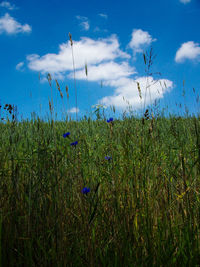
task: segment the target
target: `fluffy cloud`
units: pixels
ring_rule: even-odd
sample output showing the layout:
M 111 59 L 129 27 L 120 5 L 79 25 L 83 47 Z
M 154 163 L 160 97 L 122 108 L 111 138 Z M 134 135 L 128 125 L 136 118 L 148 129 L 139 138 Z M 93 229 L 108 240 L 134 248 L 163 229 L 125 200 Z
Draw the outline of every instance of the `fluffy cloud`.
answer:
M 151 77 L 140 77 L 134 80 L 129 78 L 123 78 L 116 80 L 107 81 L 105 84 L 116 88 L 114 94 L 115 95 L 103 97 L 100 101 L 99 99 L 99 103 L 104 104 L 110 106 L 114 105 L 116 108 L 125 109 L 129 105 L 136 109 L 140 108 L 144 104 L 144 100 L 147 105 L 151 103 L 156 99 L 163 98 L 164 93 L 170 91 L 173 87 L 173 82 L 169 80 L 165 79 L 155 80 Z M 138 88 L 138 82 L 141 90 L 141 97 L 140 99 Z
M 181 3 L 186 4 L 191 2 L 191 0 L 180 0 Z
M 198 43 L 194 43 L 193 41 L 189 41 L 187 42 L 182 44 L 181 46 L 176 53 L 175 60 L 178 63 L 180 63 L 187 59 L 192 60 L 197 59 L 200 55 L 200 47 Z
M 98 64 L 105 61 L 109 61 L 113 60 L 117 58 L 130 58 L 130 55 L 124 52 L 119 49 L 119 43 L 117 38 L 114 34 L 111 37 L 103 39 L 95 40 L 88 38 L 84 37 L 79 41 L 73 41 L 73 49 L 75 65 L 76 69 L 84 68 L 86 61 L 88 65 Z M 28 63 L 28 67 L 33 70 L 39 71 L 43 74 L 49 72 L 53 74 L 56 74 L 64 72 L 73 70 L 72 54 L 70 42 L 59 45 L 59 54 L 47 54 L 40 57 L 39 55 L 35 54 L 27 56 Z
M 0 3 L 0 7 L 3 7 L 8 9 L 11 10 L 18 9 L 14 6 L 16 5 L 10 4 L 10 2 L 6 1 L 4 1 Z
M 7 13 L 2 17 L 0 17 L 0 34 L 4 33 L 4 32 L 11 35 L 12 34 L 21 33 L 19 32 L 26 33 L 27 33 L 31 31 L 31 27 L 27 24 L 25 24 L 23 25 L 18 22 L 12 17 Z
M 102 80 L 107 81 L 111 79 L 118 79 L 122 77 L 126 77 L 136 73 L 135 69 L 129 66 L 130 65 L 126 62 L 123 62 L 120 64 L 113 61 L 108 62 L 97 65 L 94 65 L 88 66 L 88 77 L 86 77 L 85 68 L 80 70 L 76 72 L 76 78 L 79 79 L 86 79 L 86 78 L 90 81 L 100 81 Z M 73 74 L 72 73 L 68 76 L 71 78 L 73 78 Z
M 129 47 L 133 49 L 135 53 L 140 52 L 142 52 L 142 47 L 145 45 L 149 45 L 153 42 L 157 40 L 156 39 L 152 39 L 151 35 L 147 32 L 140 29 L 134 29 L 132 33 L 132 38 L 129 44 Z
M 162 98 L 165 92 L 169 91 L 173 88 L 173 83 L 166 79 L 155 80 L 151 77 L 148 77 L 148 80 L 144 77 L 133 78 L 132 75 L 137 73 L 134 67 L 130 66 L 128 61 L 131 57 L 130 55 L 120 49 L 119 43 L 116 35 L 112 35 L 107 38 L 94 40 L 90 38 L 83 37 L 78 41 L 73 41 L 73 50 L 76 73 L 76 79 L 81 80 L 88 79 L 88 81 L 101 81 L 106 86 L 111 87 L 114 91 L 113 95 L 107 96 L 99 100 L 99 104 L 114 105 L 118 108 L 125 108 L 127 105 L 127 101 L 135 108 L 139 108 L 141 104 L 145 99 L 147 105 L 154 101 L 157 98 Z M 27 56 L 28 66 L 31 70 L 37 71 L 43 74 L 49 72 L 55 77 L 59 79 L 66 77 L 73 78 L 73 69 L 72 52 L 70 42 L 60 44 L 58 54 L 48 54 L 41 56 L 35 54 Z M 139 39 L 132 38 L 132 47 L 139 49 L 141 44 L 150 44 L 153 40 L 149 34 L 140 30 L 136 32 L 142 33 Z M 142 100 L 140 99 L 138 91 L 137 83 L 140 84 Z M 85 67 L 87 63 L 88 76 L 86 78 Z M 148 84 L 152 85 L 150 86 L 151 98 L 149 94 L 149 87 L 145 86 Z

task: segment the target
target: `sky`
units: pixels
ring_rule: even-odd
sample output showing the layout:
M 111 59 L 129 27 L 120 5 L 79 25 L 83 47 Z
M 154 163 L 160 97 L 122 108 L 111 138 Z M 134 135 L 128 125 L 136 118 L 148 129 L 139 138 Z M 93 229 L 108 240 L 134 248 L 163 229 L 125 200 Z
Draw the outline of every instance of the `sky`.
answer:
M 99 108 L 103 108 L 108 116 L 119 117 L 131 111 L 141 115 L 147 107 L 152 107 L 156 110 L 163 110 L 168 114 L 185 115 L 188 109 L 189 114 L 199 114 L 198 94 L 200 89 L 200 0 L 168 0 L 164 1 L 154 0 L 132 0 L 116 1 L 76 0 L 71 1 L 61 0 L 23 0 L 19 1 L 0 1 L 0 74 L 1 84 L 0 105 L 11 104 L 17 106 L 18 119 L 30 119 L 34 114 L 45 119 L 49 113 L 49 101 L 53 98 L 54 114 L 58 120 L 62 119 L 63 114 L 79 119 L 90 114 Z M 147 68 L 150 55 L 152 60 L 151 69 Z M 1 112 L 1 117 L 6 113 Z

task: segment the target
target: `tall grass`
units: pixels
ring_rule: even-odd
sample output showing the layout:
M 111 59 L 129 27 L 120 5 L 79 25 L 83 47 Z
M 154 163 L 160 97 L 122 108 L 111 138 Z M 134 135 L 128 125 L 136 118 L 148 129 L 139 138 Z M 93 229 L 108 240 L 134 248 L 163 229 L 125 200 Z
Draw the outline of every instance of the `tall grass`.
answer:
M 0 124 L 0 262 L 1 266 L 188 266 L 198 266 L 200 259 L 200 211 L 199 207 L 200 199 L 200 122 L 199 117 L 191 116 L 183 117 L 171 116 L 167 118 L 158 113 L 155 117 L 147 108 L 142 118 L 131 116 L 118 121 L 103 117 L 98 113 L 98 121 L 87 118 L 77 121 L 68 120 L 59 122 L 54 120 L 44 121 L 39 118 L 17 122 L 15 114 L 11 108 L 12 119 Z

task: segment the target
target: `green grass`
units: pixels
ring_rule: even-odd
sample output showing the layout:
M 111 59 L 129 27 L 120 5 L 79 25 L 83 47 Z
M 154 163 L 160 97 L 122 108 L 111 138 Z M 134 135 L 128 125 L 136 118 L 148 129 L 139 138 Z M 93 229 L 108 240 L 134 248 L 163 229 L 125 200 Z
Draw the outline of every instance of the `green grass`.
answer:
M 163 266 L 198 266 L 200 259 L 199 241 L 200 199 L 200 142 L 199 138 L 200 124 L 199 119 L 194 117 L 182 118 L 175 117 L 167 118 L 161 117 L 144 120 L 132 117 L 108 123 L 104 120 L 93 121 L 89 119 L 78 122 L 56 122 L 50 121 L 46 123 L 40 120 L 24 121 L 20 123 L 10 122 L 0 124 L 1 137 L 0 144 L 0 196 L 1 218 L 0 222 L 1 254 L 1 266 Z M 88 187 L 92 190 L 87 195 L 80 192 L 84 187 Z M 75 148 L 69 145 L 78 139 L 78 144 Z M 69 138 L 61 136 L 67 131 L 71 133 Z M 113 158 L 109 161 L 104 158 L 108 155 Z

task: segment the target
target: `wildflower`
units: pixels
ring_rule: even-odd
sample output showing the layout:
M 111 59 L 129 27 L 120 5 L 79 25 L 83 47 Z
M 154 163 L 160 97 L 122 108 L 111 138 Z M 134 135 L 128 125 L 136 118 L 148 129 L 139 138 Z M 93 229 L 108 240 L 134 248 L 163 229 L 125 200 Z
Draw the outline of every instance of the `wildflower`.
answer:
M 85 194 L 86 194 L 90 192 L 90 188 L 85 187 L 82 189 L 82 193 Z
M 105 156 L 105 159 L 109 161 L 113 158 L 109 156 Z
M 63 135 L 64 138 L 69 137 L 70 133 L 71 132 L 68 132 L 64 134 Z
M 106 121 L 109 123 L 113 121 L 113 120 L 112 116 L 109 120 Z
M 72 146 L 76 146 L 78 143 L 78 141 L 76 141 L 70 144 Z

